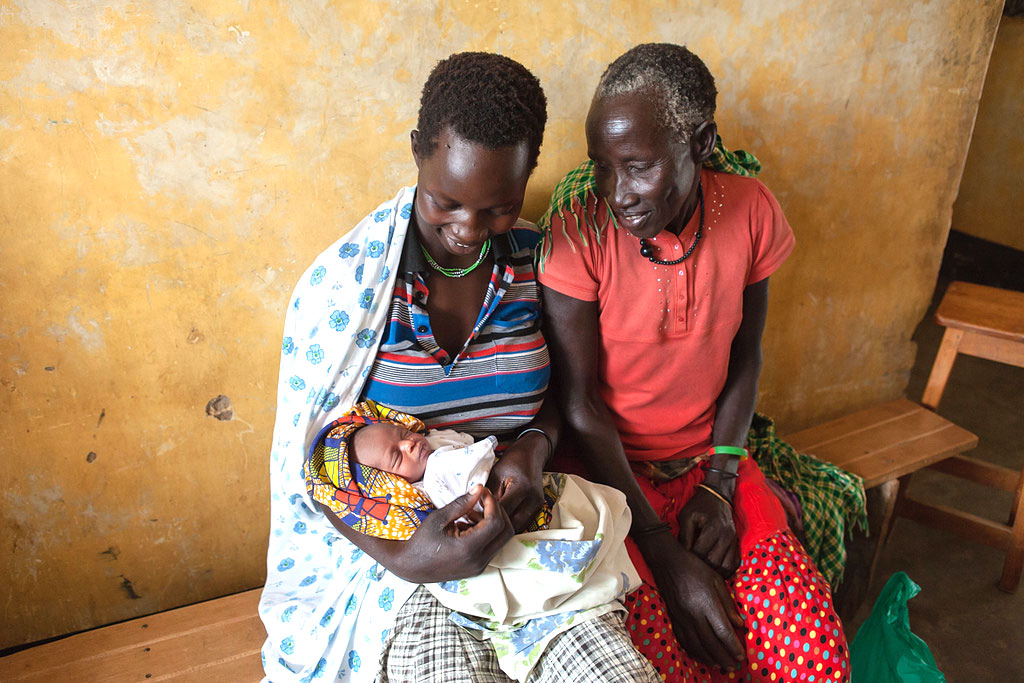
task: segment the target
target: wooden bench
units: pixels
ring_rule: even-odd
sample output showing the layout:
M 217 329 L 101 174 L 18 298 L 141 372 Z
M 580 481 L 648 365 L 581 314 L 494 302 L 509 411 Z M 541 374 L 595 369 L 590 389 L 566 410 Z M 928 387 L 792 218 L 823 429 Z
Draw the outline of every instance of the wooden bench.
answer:
M 834 464 L 861 477 L 866 490 L 894 480 L 945 459 L 976 447 L 979 440 L 976 436 L 918 404 L 906 399 L 898 399 L 783 437 L 797 452 L 808 453 Z
M 263 676 L 259 650 L 266 636 L 256 612 L 260 590 L 254 590 L 82 633 L 0 658 L 0 680 L 154 681 L 171 679 L 213 681 L 257 681 Z M 899 478 L 976 447 L 977 437 L 916 403 L 901 398 L 783 437 L 795 449 L 827 460 L 861 476 L 867 491 L 871 537 L 857 536 L 849 543 L 846 579 L 835 599 L 842 617 L 851 618 L 866 594 L 884 536 L 892 518 Z
M 884 540 L 888 533 L 899 496 L 901 479 L 922 468 L 939 463 L 976 447 L 978 440 L 976 436 L 920 405 L 905 398 L 878 405 L 781 438 L 799 452 L 810 454 L 860 476 L 867 491 L 869 534 L 856 533 L 847 543 L 847 563 L 843 582 L 833 598 L 842 619 L 849 620 L 853 618 L 868 592 Z
M 0 659 L 0 681 L 79 681 L 159 681 L 171 679 L 201 681 L 258 681 L 264 676 L 259 652 L 266 635 L 257 613 L 260 589 L 249 591 L 85 632 L 18 652 Z

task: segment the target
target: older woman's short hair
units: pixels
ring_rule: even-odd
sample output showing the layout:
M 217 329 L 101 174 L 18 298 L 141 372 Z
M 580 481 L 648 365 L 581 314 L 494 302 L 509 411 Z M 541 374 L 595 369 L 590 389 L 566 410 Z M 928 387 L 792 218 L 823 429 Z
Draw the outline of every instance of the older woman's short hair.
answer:
M 419 133 L 417 155 L 428 156 L 433 153 L 442 130 L 449 125 L 460 138 L 492 149 L 512 146 L 524 141 L 528 142 L 530 169 L 536 166 L 547 117 L 546 98 L 538 79 L 520 63 L 501 55 L 482 52 L 466 52 L 455 54 L 439 62 L 430 73 L 422 91 L 417 126 Z
M 645 94 L 658 110 L 659 118 L 686 143 L 699 123 L 714 119 L 717 92 L 713 76 L 700 58 L 683 46 L 666 43 L 645 43 L 632 48 L 610 64 L 602 76 L 595 94 L 595 99 L 628 94 Z

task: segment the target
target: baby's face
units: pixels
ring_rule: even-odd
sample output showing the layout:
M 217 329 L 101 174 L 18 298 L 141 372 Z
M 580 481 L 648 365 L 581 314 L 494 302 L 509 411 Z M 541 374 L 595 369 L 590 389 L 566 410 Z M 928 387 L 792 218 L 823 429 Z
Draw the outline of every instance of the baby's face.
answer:
M 395 424 L 387 423 L 376 423 L 361 428 L 355 432 L 352 443 L 355 460 L 359 463 L 400 476 L 412 483 L 422 479 L 431 450 L 424 436 Z

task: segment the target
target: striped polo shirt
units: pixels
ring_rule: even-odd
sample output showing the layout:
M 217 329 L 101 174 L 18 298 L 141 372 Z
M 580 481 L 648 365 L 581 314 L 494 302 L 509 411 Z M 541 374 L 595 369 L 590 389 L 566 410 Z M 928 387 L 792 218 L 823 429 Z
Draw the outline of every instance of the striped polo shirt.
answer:
M 541 406 L 550 376 L 549 353 L 540 330 L 539 288 L 535 277 L 532 250 L 539 236 L 536 227 L 520 220 L 509 233 L 491 238 L 495 264 L 478 318 L 469 339 L 455 358 L 451 358 L 435 341 L 426 307 L 430 296 L 426 278 L 428 270 L 415 229 L 408 230 L 385 330 L 362 396 L 418 417 L 430 428 L 452 428 L 480 438 L 493 434 L 501 440 L 511 439 L 516 431 L 532 420 Z

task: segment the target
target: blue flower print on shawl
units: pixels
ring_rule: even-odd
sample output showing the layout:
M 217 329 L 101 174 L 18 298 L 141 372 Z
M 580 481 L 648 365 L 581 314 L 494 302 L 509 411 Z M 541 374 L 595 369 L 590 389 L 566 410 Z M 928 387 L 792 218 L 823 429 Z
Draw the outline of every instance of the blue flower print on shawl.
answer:
M 377 335 L 376 330 L 364 329 L 359 331 L 355 337 L 356 345 L 362 348 L 368 348 L 374 345 Z
M 331 328 L 339 332 L 344 331 L 348 324 L 351 317 L 344 311 L 336 310 L 331 313 L 329 321 Z

